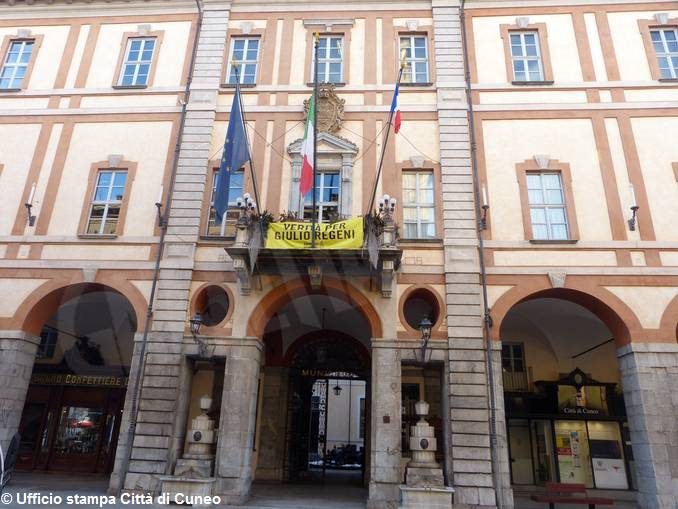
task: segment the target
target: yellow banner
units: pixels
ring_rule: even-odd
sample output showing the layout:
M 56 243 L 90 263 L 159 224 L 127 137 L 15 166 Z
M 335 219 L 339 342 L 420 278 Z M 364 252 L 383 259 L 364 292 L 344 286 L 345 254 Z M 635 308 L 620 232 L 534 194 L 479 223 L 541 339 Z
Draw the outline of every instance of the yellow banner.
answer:
M 336 222 L 331 224 L 325 223 L 316 224 L 316 238 L 315 247 L 322 249 L 360 249 L 363 245 L 363 218 L 354 218 L 348 220 Z M 304 222 L 275 222 L 268 225 L 266 248 L 283 249 L 303 249 L 311 247 L 311 240 L 312 224 Z

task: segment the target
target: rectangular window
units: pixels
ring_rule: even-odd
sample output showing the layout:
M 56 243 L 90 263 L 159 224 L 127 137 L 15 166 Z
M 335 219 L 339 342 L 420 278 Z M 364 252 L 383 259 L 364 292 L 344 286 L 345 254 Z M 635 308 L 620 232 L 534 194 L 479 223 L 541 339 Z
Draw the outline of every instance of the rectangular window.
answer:
M 213 172 L 210 200 L 210 207 L 206 235 L 210 236 L 235 237 L 235 224 L 239 215 L 239 211 L 236 205 L 237 198 L 243 196 L 243 185 L 244 171 L 240 170 L 231 173 L 229 185 L 228 208 L 224 219 L 219 226 L 216 222 L 216 214 L 213 208 L 216 189 L 218 171 Z
M 30 61 L 34 45 L 34 40 L 15 40 L 10 42 L 7 54 L 3 63 L 2 69 L 0 72 L 0 89 L 20 89 Z
M 127 178 L 127 170 L 107 169 L 99 171 L 98 176 L 86 229 L 86 234 L 116 234 Z
M 537 240 L 569 240 L 568 222 L 561 175 L 560 172 L 527 172 L 527 185 L 530 217 L 532 226 L 533 238 Z
M 655 29 L 650 32 L 652 42 L 657 56 L 661 79 L 673 79 L 678 78 L 678 28 L 666 28 L 664 29 Z
M 404 83 L 429 83 L 427 38 L 423 35 L 408 35 L 406 36 L 400 36 L 400 58 L 405 60 L 401 82 Z
M 521 343 L 510 344 L 504 343 L 502 346 L 502 367 L 504 371 L 513 372 L 524 372 L 525 368 L 523 344 Z
M 514 81 L 524 82 L 527 81 L 544 81 L 544 74 L 540 48 L 539 45 L 539 34 L 535 31 L 522 31 L 518 32 L 509 32 L 510 36 L 510 49 L 513 68 Z
M 132 38 L 128 39 L 124 60 L 122 66 L 122 70 L 119 82 L 119 86 L 146 86 L 148 83 L 156 42 L 156 37 L 150 38 Z
M 339 171 L 318 171 L 316 174 L 315 185 L 317 212 L 317 218 L 318 222 L 328 222 L 340 219 L 339 214 L 340 186 L 341 187 Z M 311 219 L 312 215 L 312 195 L 310 191 L 304 198 L 304 219 Z
M 404 171 L 403 176 L 403 209 L 404 239 L 434 239 L 436 234 L 435 219 L 434 181 L 433 171 Z
M 260 44 L 260 39 L 256 37 L 244 37 L 242 38 L 233 38 L 231 41 L 229 61 L 227 74 L 229 75 L 228 84 L 236 84 L 236 72 L 233 66 L 234 62 L 238 67 L 239 84 L 255 84 L 256 80 L 258 56 Z
M 318 43 L 318 52 L 317 81 L 320 83 L 342 83 L 343 78 L 342 57 L 342 48 L 343 38 L 340 36 L 320 36 Z

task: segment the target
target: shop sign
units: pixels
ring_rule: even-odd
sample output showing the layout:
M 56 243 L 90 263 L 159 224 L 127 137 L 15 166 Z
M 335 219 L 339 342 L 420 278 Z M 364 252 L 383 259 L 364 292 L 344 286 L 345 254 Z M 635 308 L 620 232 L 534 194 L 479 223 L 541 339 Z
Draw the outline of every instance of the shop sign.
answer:
M 356 378 L 356 375 L 346 372 L 318 369 L 303 369 L 301 372 L 301 376 L 308 377 L 317 377 L 340 378 Z
M 596 409 L 580 407 L 573 408 L 569 407 L 565 407 L 561 409 L 564 414 L 585 415 L 600 415 L 600 410 Z
M 87 375 L 63 374 L 33 374 L 31 378 L 31 384 L 44 385 L 62 385 L 85 386 L 126 387 L 128 377 L 107 376 Z
M 347 220 L 330 223 L 323 223 L 315 224 L 315 247 L 321 249 L 361 249 L 363 245 L 363 218 L 354 218 Z M 273 249 L 305 249 L 311 247 L 313 224 L 305 222 L 273 222 L 268 225 L 266 240 L 266 248 Z

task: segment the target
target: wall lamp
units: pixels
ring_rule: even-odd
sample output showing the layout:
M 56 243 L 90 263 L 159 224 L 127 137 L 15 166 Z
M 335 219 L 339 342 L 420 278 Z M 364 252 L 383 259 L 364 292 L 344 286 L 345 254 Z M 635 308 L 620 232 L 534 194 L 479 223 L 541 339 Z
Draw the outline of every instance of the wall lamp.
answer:
M 487 190 L 485 184 L 482 187 L 482 201 L 480 223 L 480 229 L 483 230 L 487 229 L 487 214 L 489 206 L 487 195 Z
M 199 353 L 200 358 L 209 358 L 213 352 L 215 346 L 212 347 L 212 352 L 210 352 L 209 346 L 205 340 L 199 336 L 200 329 L 203 323 L 203 319 L 201 313 L 195 313 L 191 319 L 189 320 L 191 333 L 192 333 L 194 340 L 198 347 Z
M 31 227 L 35 225 L 36 216 L 32 214 L 33 200 L 37 184 L 33 183 L 27 202 L 24 204 L 27 209 L 28 213 L 28 223 Z
M 163 197 L 164 187 L 161 183 L 159 190 L 158 196 L 155 203 L 157 210 L 158 226 L 162 228 L 162 227 L 166 226 L 166 219 L 162 212 L 163 202 L 162 204 Z
M 637 211 L 639 210 L 639 206 L 637 204 L 634 188 L 635 187 L 631 184 L 629 187 L 632 200 L 631 201 L 632 204 L 630 208 L 632 212 L 632 216 L 628 219 L 629 231 L 636 231 L 636 225 Z
M 333 390 L 336 396 L 340 396 L 340 395 L 342 391 L 342 387 L 340 386 L 338 382 L 337 381 L 337 385 L 333 388 Z

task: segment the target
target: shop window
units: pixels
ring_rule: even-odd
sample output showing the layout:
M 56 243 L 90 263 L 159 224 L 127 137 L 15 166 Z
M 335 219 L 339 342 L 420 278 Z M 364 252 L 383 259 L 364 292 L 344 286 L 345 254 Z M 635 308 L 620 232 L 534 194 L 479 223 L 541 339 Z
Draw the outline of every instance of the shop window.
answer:
M 203 288 L 197 295 L 194 306 L 196 313 L 200 313 L 203 325 L 208 326 L 215 326 L 222 322 L 228 315 L 230 308 L 230 300 L 227 292 L 222 287 L 215 285 L 210 285 Z
M 401 35 L 399 39 L 399 44 L 400 48 L 399 55 L 403 59 L 404 64 L 401 83 L 406 84 L 428 84 L 430 80 L 428 59 L 429 60 L 427 39 L 427 35 Z
M 407 324 L 413 329 L 419 331 L 421 320 L 427 317 L 433 325 L 437 324 L 440 314 L 440 306 L 436 297 L 431 291 L 424 288 L 417 288 L 410 292 L 407 296 L 403 304 L 403 315 Z
M 239 216 L 239 211 L 236 200 L 243 195 L 244 173 L 243 168 L 237 171 L 231 172 L 229 183 L 228 202 L 228 207 L 220 225 L 216 223 L 216 213 L 213 207 L 218 175 L 218 169 L 212 172 L 210 199 L 208 218 L 205 233 L 208 236 L 223 237 L 235 237 L 235 225 Z
M 239 83 L 246 85 L 254 85 L 256 82 L 260 42 L 260 37 L 239 37 L 231 39 L 228 68 L 227 72 L 228 80 L 228 84 L 235 85 L 237 80 L 236 75 L 236 71 L 233 67 L 233 63 L 237 65 L 238 69 Z

